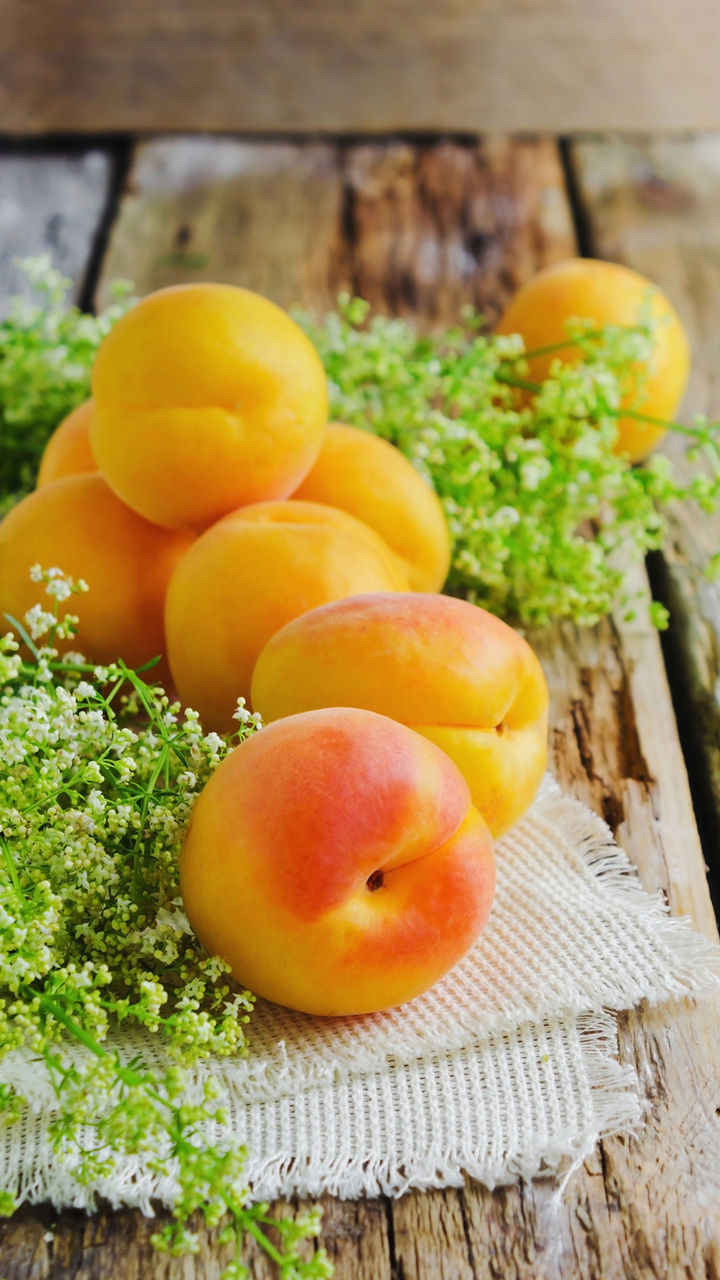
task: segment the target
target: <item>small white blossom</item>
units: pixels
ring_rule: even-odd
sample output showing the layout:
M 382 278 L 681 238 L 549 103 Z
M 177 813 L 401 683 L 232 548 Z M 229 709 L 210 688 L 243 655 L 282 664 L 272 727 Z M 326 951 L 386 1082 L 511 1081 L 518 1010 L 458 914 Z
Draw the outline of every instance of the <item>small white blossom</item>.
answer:
M 24 619 L 28 627 L 32 639 L 37 639 L 46 633 L 55 626 L 56 620 L 54 614 L 50 613 L 43 609 L 40 604 L 37 604 L 26 612 Z
M 186 914 L 181 908 L 174 906 L 172 910 L 162 907 L 157 914 L 157 921 L 158 925 L 164 926 L 179 934 L 185 934 L 192 937 L 192 930 Z
M 86 802 L 87 806 L 95 813 L 99 814 L 104 812 L 106 807 L 106 800 L 98 789 L 94 788 L 90 792 L 87 797 Z
M 64 655 L 64 661 L 71 665 L 80 666 L 84 665 L 86 660 L 84 655 L 78 651 L 67 650 Z
M 516 508 L 508 505 L 498 508 L 495 517 L 495 521 L 502 527 L 511 527 L 518 524 L 522 518 Z
M 53 598 L 60 602 L 64 601 L 72 595 L 72 589 L 68 581 L 64 578 L 58 578 L 47 583 L 46 593 Z

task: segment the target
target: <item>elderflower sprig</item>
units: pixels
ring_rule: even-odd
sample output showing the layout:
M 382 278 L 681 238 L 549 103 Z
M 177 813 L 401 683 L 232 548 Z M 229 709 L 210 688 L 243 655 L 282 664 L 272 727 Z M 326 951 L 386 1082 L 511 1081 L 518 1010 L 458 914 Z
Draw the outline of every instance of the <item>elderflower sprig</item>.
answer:
M 176 1255 L 199 1247 L 188 1220 L 198 1211 L 210 1227 L 222 1222 L 235 1250 L 225 1277 L 243 1277 L 242 1240 L 250 1232 L 276 1263 L 282 1276 L 315 1280 L 332 1273 L 323 1250 L 302 1261 L 300 1241 L 318 1233 L 316 1218 L 275 1223 L 263 1205 L 253 1205 L 243 1179 L 243 1152 L 206 1136 L 222 1115 L 222 1091 L 208 1066 L 202 1097 L 189 1101 L 190 1068 L 200 1059 L 244 1053 L 253 997 L 233 984 L 227 962 L 203 952 L 187 921 L 179 891 L 178 857 L 193 805 L 209 776 L 234 746 L 261 728 L 258 716 L 241 715 L 234 736 L 204 735 L 198 718 L 121 661 L 99 668 L 74 652 L 61 652 L 76 633 L 77 617 L 61 612 L 86 585 L 36 565 L 30 575 L 47 596 L 0 638 L 0 1059 L 15 1050 L 43 1061 L 55 1098 L 47 1133 L 78 1184 L 101 1184 L 124 1156 L 140 1153 L 149 1169 L 173 1178 L 177 1187 L 172 1220 L 155 1235 L 155 1246 Z M 162 1043 L 164 1066 L 152 1068 L 122 1052 L 126 1029 L 139 1028 Z M 0 1084 L 0 1121 L 14 1123 L 26 1110 L 22 1094 L 7 1080 Z M 0 1212 L 11 1212 L 14 1204 L 10 1188 L 0 1188 Z M 266 1233 L 271 1225 L 280 1234 L 279 1248 Z
M 516 335 L 485 336 L 480 317 L 467 311 L 462 325 L 440 334 L 420 334 L 405 321 L 369 315 L 361 300 L 343 298 L 338 311 L 317 322 L 302 314 L 297 317 L 319 351 L 329 376 L 331 417 L 377 433 L 397 446 L 433 485 L 442 500 L 455 545 L 447 589 L 516 622 L 543 625 L 563 616 L 590 625 L 626 601 L 626 566 L 662 545 L 667 530 L 662 508 L 674 499 L 692 499 L 711 511 L 720 495 L 720 459 L 715 442 L 717 426 L 698 418 L 693 426 L 671 425 L 688 438 L 699 472 L 686 483 L 678 480 L 667 457 L 657 454 L 639 468 L 613 452 L 620 414 L 643 416 L 640 410 L 619 409 L 626 390 L 638 390 L 638 363 L 647 359 L 653 324 L 640 316 L 637 325 L 596 328 L 580 321 L 571 327 L 565 346 L 579 346 L 582 360 L 573 365 L 557 362 L 541 386 L 528 380 L 522 340 Z

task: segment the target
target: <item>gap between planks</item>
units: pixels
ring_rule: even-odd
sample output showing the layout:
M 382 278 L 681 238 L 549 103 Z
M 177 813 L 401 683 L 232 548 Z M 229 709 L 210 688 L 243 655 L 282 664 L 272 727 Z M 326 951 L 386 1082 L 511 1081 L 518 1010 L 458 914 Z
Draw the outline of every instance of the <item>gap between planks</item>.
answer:
M 598 136 L 571 143 L 568 159 L 582 206 L 591 252 L 623 262 L 641 272 L 667 291 L 688 332 L 692 354 L 691 378 L 680 416 L 686 422 L 696 414 L 720 419 L 720 235 L 717 212 L 720 202 L 720 133 L 675 138 Z M 652 558 L 653 585 L 672 613 L 666 649 L 678 720 L 686 747 L 696 808 L 718 908 L 720 904 L 720 581 L 709 581 L 704 572 L 710 557 L 720 551 L 720 510 L 709 514 L 689 504 L 670 514 L 670 536 L 663 551 Z M 689 474 L 681 439 L 669 437 L 663 448 L 684 478 Z
M 122 176 L 118 150 L 100 146 L 79 148 L 76 144 L 73 148 L 37 146 L 25 150 L 17 146 L 0 149 L 0 314 L 6 314 L 9 296 L 18 295 L 28 298 L 33 295 L 28 283 L 15 260 L 46 253 L 56 268 L 70 280 L 74 299 L 86 303 L 89 289 L 94 288 L 93 263 L 103 248 L 103 233 L 113 212 L 114 200 Z

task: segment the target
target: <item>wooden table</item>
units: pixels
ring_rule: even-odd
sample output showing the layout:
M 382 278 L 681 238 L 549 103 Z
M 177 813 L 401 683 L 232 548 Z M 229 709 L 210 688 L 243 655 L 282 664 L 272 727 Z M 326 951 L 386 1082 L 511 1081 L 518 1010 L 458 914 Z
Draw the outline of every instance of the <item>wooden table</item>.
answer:
M 11 255 L 47 249 L 75 282 L 82 303 L 105 299 L 113 277 L 129 277 L 140 292 L 173 282 L 208 279 L 246 284 L 284 303 L 328 308 L 341 287 L 360 294 L 379 307 L 433 324 L 450 323 L 468 300 L 484 308 L 491 321 L 513 289 L 541 266 L 579 251 L 629 262 L 668 289 L 690 331 L 696 364 L 685 411 L 720 412 L 720 136 L 625 141 L 603 136 L 561 143 L 549 138 L 407 141 L 254 141 L 208 136 L 11 146 L 0 153 L 0 277 L 3 295 L 14 286 Z M 357 1203 L 326 1200 L 322 1238 L 342 1280 L 448 1280 L 647 1277 L 716 1280 L 720 1277 L 720 997 L 661 1011 L 641 1010 L 621 1018 L 620 1057 L 634 1065 L 648 1102 L 647 1121 L 635 1136 L 604 1140 L 571 1181 L 559 1208 L 550 1180 L 490 1192 L 480 1186 Z M 720 810 L 720 589 L 704 578 L 700 565 L 720 544 L 720 520 L 684 511 L 673 517 L 670 546 L 650 564 L 650 587 L 673 611 L 672 627 L 663 643 L 642 619 L 629 627 L 614 617 L 590 632 L 563 625 L 533 637 L 553 691 L 551 763 L 561 783 L 604 815 L 631 856 L 647 889 L 663 889 L 673 913 L 690 915 L 707 937 L 718 937 L 703 858 L 717 886 Z M 5 1279 L 217 1277 L 221 1265 L 207 1240 L 196 1258 L 169 1261 L 152 1253 L 148 1241 L 153 1226 L 132 1210 L 95 1216 L 23 1208 L 0 1228 L 0 1273 Z M 257 1280 L 273 1272 L 250 1246 L 246 1258 Z

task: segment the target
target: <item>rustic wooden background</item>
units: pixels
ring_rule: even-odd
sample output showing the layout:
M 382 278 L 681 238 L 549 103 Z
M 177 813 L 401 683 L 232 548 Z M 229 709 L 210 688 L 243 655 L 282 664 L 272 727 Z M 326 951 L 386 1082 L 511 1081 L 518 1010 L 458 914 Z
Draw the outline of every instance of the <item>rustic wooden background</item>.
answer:
M 512 290 L 539 267 L 578 250 L 627 261 L 667 287 L 691 333 L 696 367 L 684 412 L 720 412 L 720 136 L 624 140 L 600 135 L 561 145 L 552 139 L 262 141 L 223 137 L 176 137 L 7 148 L 0 154 L 0 293 L 12 287 L 11 253 L 47 248 L 73 279 L 81 299 L 105 298 L 111 277 L 131 277 L 141 292 L 172 281 L 215 278 L 251 285 L 282 301 L 326 308 L 340 287 L 356 290 L 389 312 L 413 315 L 422 323 L 446 323 L 469 300 L 494 317 Z M 327 1200 L 322 1236 L 341 1280 L 620 1280 L 717 1280 L 720 1275 L 720 998 L 658 1011 L 641 1009 L 621 1019 L 620 1055 L 635 1067 L 648 1104 L 646 1124 L 634 1135 L 602 1141 L 558 1201 L 556 1185 L 543 1180 L 490 1192 L 481 1186 L 358 1203 Z M 674 622 L 664 645 L 642 618 L 630 626 L 613 617 L 591 631 L 562 625 L 531 637 L 542 659 L 552 691 L 552 766 L 561 783 L 604 815 L 628 850 L 647 888 L 662 890 L 675 914 L 689 914 L 708 937 L 718 938 L 703 859 L 716 863 L 720 796 L 720 589 L 702 576 L 705 553 L 720 547 L 720 516 L 699 518 L 686 511 L 673 518 L 671 544 L 637 583 L 672 605 Z M 7 1280 L 57 1280 L 68 1275 L 126 1280 L 217 1280 L 220 1266 L 206 1238 L 198 1258 L 171 1262 L 152 1254 L 148 1242 L 153 1226 L 131 1211 L 57 1215 L 47 1207 L 28 1207 L 0 1227 L 0 1274 Z M 246 1256 L 254 1278 L 270 1280 L 271 1268 L 252 1246 Z
M 439 131 L 544 130 L 563 134 L 589 129 L 678 129 L 720 127 L 720 23 L 716 0 L 485 0 L 340 0 L 45 0 L 0 0 L 0 127 L 4 132 L 198 130 L 381 132 L 391 130 Z

